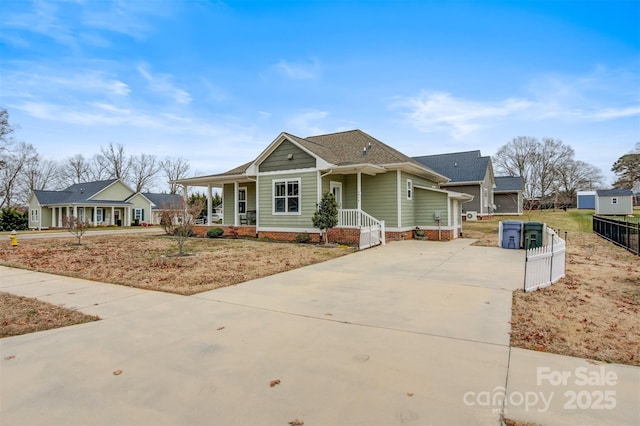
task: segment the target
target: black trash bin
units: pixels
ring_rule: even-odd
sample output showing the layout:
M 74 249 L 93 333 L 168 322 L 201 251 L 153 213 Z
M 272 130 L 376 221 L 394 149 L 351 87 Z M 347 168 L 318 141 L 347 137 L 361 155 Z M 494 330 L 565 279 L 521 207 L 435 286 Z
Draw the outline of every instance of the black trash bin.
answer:
M 501 247 L 507 249 L 520 249 L 521 245 L 520 239 L 522 230 L 522 222 L 516 221 L 505 221 L 501 223 L 502 229 L 502 236 Z
M 543 243 L 543 232 L 544 224 L 539 222 L 525 222 L 524 225 L 524 248 L 527 249 L 542 247 Z

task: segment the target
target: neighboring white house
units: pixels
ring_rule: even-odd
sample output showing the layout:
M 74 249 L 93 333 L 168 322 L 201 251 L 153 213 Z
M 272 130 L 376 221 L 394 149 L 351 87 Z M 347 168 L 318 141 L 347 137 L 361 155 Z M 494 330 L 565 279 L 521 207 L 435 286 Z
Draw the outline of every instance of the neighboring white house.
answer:
M 129 226 L 136 223 L 156 223 L 153 218 L 155 211 L 162 206 L 155 205 L 151 198 L 155 198 L 158 194 L 148 194 L 137 193 L 117 178 L 103 181 L 87 182 L 75 184 L 61 191 L 44 191 L 38 190 L 32 191 L 29 197 L 29 229 L 63 228 L 65 217 L 73 216 L 81 220 L 86 220 L 94 226 Z
M 633 214 L 633 194 L 631 190 L 627 189 L 613 189 L 609 190 L 600 190 L 596 191 L 595 204 L 595 214 L 614 215 L 624 215 Z

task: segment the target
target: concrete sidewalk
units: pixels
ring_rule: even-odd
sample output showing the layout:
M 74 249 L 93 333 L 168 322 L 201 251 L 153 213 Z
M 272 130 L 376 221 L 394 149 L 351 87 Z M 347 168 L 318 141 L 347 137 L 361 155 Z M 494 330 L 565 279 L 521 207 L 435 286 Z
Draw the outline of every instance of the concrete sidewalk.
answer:
M 522 285 L 523 252 L 471 246 L 467 239 L 447 243 L 411 241 L 395 243 L 263 279 L 187 297 L 0 267 L 0 291 L 33 297 L 101 316 L 102 321 L 0 340 L 0 424 L 287 424 L 297 417 L 307 424 L 498 424 L 503 404 L 486 403 L 485 395 L 501 397 L 547 390 L 536 384 L 537 367 L 566 368 L 587 364 L 572 357 L 563 365 L 549 355 L 508 348 L 511 291 Z M 596 423 L 638 424 L 639 369 L 606 365 L 619 376 L 616 384 L 606 389 L 616 391 L 616 407 L 610 410 L 580 409 L 580 417 L 568 415 L 559 400 L 543 412 L 514 400 L 507 408 L 507 417 L 557 424 Z M 277 378 L 280 385 L 268 385 Z

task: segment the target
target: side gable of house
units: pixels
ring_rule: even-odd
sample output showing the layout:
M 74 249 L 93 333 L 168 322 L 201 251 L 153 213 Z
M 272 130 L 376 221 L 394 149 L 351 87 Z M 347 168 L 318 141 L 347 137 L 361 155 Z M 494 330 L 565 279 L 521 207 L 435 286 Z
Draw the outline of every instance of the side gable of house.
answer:
M 288 140 L 285 140 L 277 146 L 259 165 L 259 172 L 268 172 L 285 170 L 304 169 L 316 167 L 316 158 L 306 152 Z
M 115 180 L 110 184 L 96 193 L 89 197 L 93 201 L 121 201 L 125 200 L 135 193 L 132 189 L 119 180 Z

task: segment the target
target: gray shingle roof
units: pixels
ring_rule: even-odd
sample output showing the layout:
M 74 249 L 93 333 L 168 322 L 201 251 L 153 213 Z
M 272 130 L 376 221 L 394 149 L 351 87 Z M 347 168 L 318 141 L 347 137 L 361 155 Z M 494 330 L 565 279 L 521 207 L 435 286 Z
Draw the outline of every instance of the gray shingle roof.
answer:
M 177 206 L 181 205 L 183 197 L 179 194 L 171 194 L 149 193 L 141 193 L 154 204 L 156 208 L 160 209 L 167 208 L 171 206 Z
M 505 176 L 495 177 L 496 187 L 493 192 L 501 192 L 524 191 L 524 181 L 523 177 Z
M 608 190 L 597 190 L 596 192 L 598 196 L 632 196 L 633 192 L 629 189 L 610 189 Z
M 345 165 L 369 163 L 370 164 L 380 165 L 402 163 L 412 163 L 421 167 L 426 166 L 417 162 L 399 151 L 380 141 L 360 130 L 352 130 L 343 132 L 308 137 L 304 139 L 299 139 L 301 144 L 327 161 L 336 165 Z M 367 148 L 366 153 L 363 148 Z
M 108 180 L 80 183 L 72 185 L 61 191 L 33 191 L 36 197 L 41 205 L 56 204 L 64 203 L 68 204 L 75 203 L 91 203 L 89 199 L 115 182 L 117 180 L 115 179 Z
M 451 179 L 450 183 L 465 182 L 475 182 L 484 180 L 490 160 L 489 156 L 482 157 L 479 150 L 472 151 L 415 157 L 412 157 L 422 164 Z
M 286 132 L 283 133 L 288 138 L 329 163 L 339 166 L 362 164 L 384 165 L 402 163 L 410 163 L 421 168 L 431 170 L 428 166 L 422 164 L 358 129 L 348 131 L 302 138 Z M 223 173 L 210 176 L 219 177 L 244 173 L 253 162 L 252 161 Z M 367 148 L 366 153 L 363 148 Z

